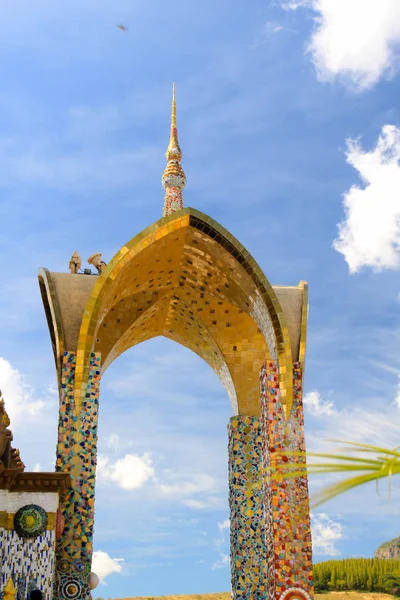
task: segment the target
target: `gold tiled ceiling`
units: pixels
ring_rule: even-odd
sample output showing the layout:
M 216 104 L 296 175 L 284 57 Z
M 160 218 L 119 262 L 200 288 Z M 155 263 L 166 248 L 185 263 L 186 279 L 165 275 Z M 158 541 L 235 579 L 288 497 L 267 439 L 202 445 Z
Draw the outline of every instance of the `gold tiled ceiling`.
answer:
M 40 269 L 39 278 L 59 373 L 63 349 L 76 353 L 75 386 L 75 409 L 78 413 L 85 398 L 92 352 L 100 352 L 103 371 L 128 348 L 153 337 L 163 335 L 193 350 L 215 370 L 229 394 L 234 413 L 259 415 L 259 368 L 268 357 L 278 362 L 281 397 L 288 416 L 292 399 L 292 358 L 291 339 L 282 307 L 274 290 L 254 260 L 240 243 L 213 219 L 191 208 L 185 208 L 161 219 L 137 235 L 118 251 L 99 277 L 57 273 L 50 274 L 46 269 Z M 297 313 L 293 303 L 288 305 L 291 315 Z
M 103 305 L 102 316 L 95 330 L 94 352 L 101 352 L 104 369 L 127 349 L 145 340 L 162 335 L 187 347 L 203 358 L 217 373 L 228 392 L 235 411 L 252 415 L 259 412 L 259 370 L 268 353 L 264 337 L 253 320 L 246 311 L 250 309 L 249 297 L 252 282 L 245 273 L 238 271 L 236 262 L 225 249 L 202 233 L 189 227 L 170 233 L 144 249 L 114 283 Z

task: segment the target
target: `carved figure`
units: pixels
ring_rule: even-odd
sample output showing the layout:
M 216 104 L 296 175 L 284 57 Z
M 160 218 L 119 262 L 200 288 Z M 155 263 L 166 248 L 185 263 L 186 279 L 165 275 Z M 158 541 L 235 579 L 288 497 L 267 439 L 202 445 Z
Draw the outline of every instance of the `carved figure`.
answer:
M 88 259 L 88 263 L 92 265 L 97 269 L 99 275 L 102 273 L 106 265 L 106 263 L 101 259 L 102 255 L 101 253 L 93 253 Z
M 76 274 L 81 267 L 81 257 L 77 251 L 75 251 L 72 255 L 69 264 L 69 268 L 71 273 Z
M 4 401 L 0 391 L 0 473 L 7 469 L 15 469 L 21 472 L 25 471 L 25 466 L 21 459 L 19 450 L 12 447 L 11 443 L 13 439 L 13 435 L 10 429 L 8 428 L 10 424 L 10 420 L 6 411 Z
M 19 449 L 16 449 L 11 447 L 10 450 L 10 468 L 12 469 L 16 469 L 21 472 L 24 472 L 25 468 L 25 466 L 20 457 L 20 453 Z
M 5 409 L 4 402 L 0 393 L 0 472 L 6 468 L 10 468 L 11 454 L 11 442 L 13 438 L 12 433 L 8 428 L 10 424 L 10 421 L 7 413 Z

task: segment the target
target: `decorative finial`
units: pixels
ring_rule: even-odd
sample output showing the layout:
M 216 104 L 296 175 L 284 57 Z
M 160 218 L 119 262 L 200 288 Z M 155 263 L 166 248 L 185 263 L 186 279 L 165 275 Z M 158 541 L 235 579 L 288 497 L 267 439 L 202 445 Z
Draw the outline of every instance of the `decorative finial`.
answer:
M 78 273 L 78 272 L 81 268 L 81 257 L 77 251 L 74 251 L 74 252 L 71 257 L 69 264 L 69 268 L 71 273 L 74 274 Z
M 182 156 L 182 152 L 179 146 L 176 119 L 176 108 L 175 85 L 173 83 L 171 122 L 170 141 L 166 152 L 167 164 L 162 177 L 162 183 L 165 190 L 165 195 L 163 213 L 163 217 L 183 208 L 183 199 L 182 192 L 186 184 L 186 176 L 180 163 Z
M 106 266 L 106 264 L 102 259 L 102 254 L 100 253 L 93 253 L 88 259 L 88 263 L 94 266 L 97 270 L 99 275 L 101 274 Z
M 15 589 L 11 576 L 4 587 L 3 594 L 4 600 L 14 600 L 16 597 L 17 592 L 16 587 Z

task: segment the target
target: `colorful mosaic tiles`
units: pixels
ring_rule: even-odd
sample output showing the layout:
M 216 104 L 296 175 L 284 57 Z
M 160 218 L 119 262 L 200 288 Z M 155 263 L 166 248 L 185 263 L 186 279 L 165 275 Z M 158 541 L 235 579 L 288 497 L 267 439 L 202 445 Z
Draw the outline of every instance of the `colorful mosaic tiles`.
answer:
M 234 599 L 264 599 L 268 598 L 267 584 L 265 575 L 266 553 L 267 555 L 263 505 L 264 497 L 262 482 L 263 478 L 262 465 L 262 434 L 260 421 L 256 417 L 242 416 L 236 416 L 231 419 L 228 427 L 229 437 L 229 485 L 231 560 L 231 585 Z
M 100 375 L 100 355 L 96 352 L 91 354 L 89 377 L 85 397 L 79 414 L 75 409 L 74 401 L 75 363 L 76 357 L 75 353 L 64 352 L 62 368 L 56 471 L 70 471 L 72 486 L 61 498 L 61 508 L 64 518 L 64 528 L 61 536 L 57 541 L 57 570 L 56 593 L 59 600 L 85 599 L 89 595 L 89 577 L 92 555 L 92 542 L 94 519 L 95 475 L 96 470 L 98 406 Z
M 14 518 L 14 527 L 19 536 L 25 538 L 34 538 L 41 534 L 46 530 L 48 523 L 48 519 L 46 511 L 42 508 L 40 506 L 31 504 L 32 505 L 27 505 L 19 509 Z
M 289 599 L 295 597 L 301 600 L 308 600 L 313 592 L 311 542 L 307 479 L 303 477 L 286 477 L 283 468 L 289 461 L 303 462 L 305 457 L 296 453 L 305 452 L 302 398 L 302 376 L 300 364 L 296 362 L 293 367 L 293 404 L 288 422 L 280 398 L 278 368 L 273 360 L 262 367 L 260 374 L 261 394 L 261 407 L 260 418 L 240 416 L 231 419 L 229 427 L 229 476 L 231 527 L 231 575 L 232 593 L 235 600 L 247 598 Z
M 17 592 L 16 600 L 26 600 L 31 589 L 40 589 L 46 598 L 52 598 L 55 554 L 55 531 L 47 531 L 32 539 L 21 538 L 16 531 L 10 531 L 0 528 L 0 590 L 2 590 L 11 576 Z
M 61 600 L 81 600 L 90 599 L 90 571 L 91 563 L 86 560 L 75 559 L 75 560 L 61 559 L 57 561 L 56 572 L 56 584 L 54 598 Z
M 265 489 L 270 498 L 273 531 L 274 565 L 269 572 L 268 578 L 270 587 L 275 589 L 276 597 L 280 598 L 289 588 L 298 588 L 308 594 L 313 594 L 311 536 L 309 510 L 307 477 L 285 477 L 284 467 L 290 462 L 303 463 L 305 449 L 302 398 L 302 374 L 299 362 L 293 364 L 293 404 L 289 419 L 287 422 L 280 397 L 278 370 L 275 361 L 268 361 L 260 371 L 261 397 L 261 419 L 265 441 L 264 452 L 264 462 L 267 467 L 271 467 L 271 472 L 266 469 L 267 483 Z
M 185 182 L 185 180 L 180 176 L 173 176 L 172 175 L 163 178 L 163 184 L 165 188 L 164 205 L 163 212 L 163 216 L 166 216 L 183 208 L 184 204 L 182 192 Z
M 303 589 L 299 588 L 291 587 L 293 588 L 289 588 L 281 595 L 280 600 L 311 600 L 311 596 L 306 592 Z

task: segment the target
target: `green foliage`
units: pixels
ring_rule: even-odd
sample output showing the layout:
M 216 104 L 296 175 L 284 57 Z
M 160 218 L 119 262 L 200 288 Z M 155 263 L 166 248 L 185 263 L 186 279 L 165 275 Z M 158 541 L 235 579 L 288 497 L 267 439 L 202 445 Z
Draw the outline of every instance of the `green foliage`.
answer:
M 347 441 L 348 447 L 344 451 L 355 452 L 358 456 L 345 455 L 337 453 L 331 454 L 310 454 L 309 456 L 337 461 L 324 463 L 313 463 L 308 466 L 310 473 L 331 473 L 352 474 L 352 476 L 325 488 L 313 499 L 313 505 L 317 506 L 330 499 L 342 493 L 375 480 L 377 487 L 380 480 L 387 478 L 388 482 L 388 492 L 390 497 L 392 477 L 400 473 L 400 456 L 399 447 L 392 449 L 383 448 L 371 445 L 352 442 Z
M 353 558 L 355 559 L 333 560 L 327 561 L 315 564 L 313 568 L 315 585 L 315 592 L 353 590 L 366 592 L 381 592 L 400 596 L 400 560 L 381 559 L 373 558 L 369 559 L 361 558 Z
M 387 479 L 389 498 L 393 476 L 400 474 L 400 446 L 393 449 L 382 448 L 372 445 L 346 441 L 347 446 L 338 452 L 329 454 L 323 453 L 308 453 L 297 451 L 276 453 L 277 459 L 281 453 L 292 457 L 291 461 L 283 465 L 268 468 L 266 473 L 277 479 L 285 479 L 313 474 L 332 474 L 351 475 L 339 482 L 323 488 L 312 500 L 312 506 L 316 507 L 329 500 L 349 490 L 372 481 L 376 482 L 377 488 L 381 479 Z M 324 462 L 305 462 L 310 458 L 324 459 Z M 351 455 L 356 452 L 356 456 Z

